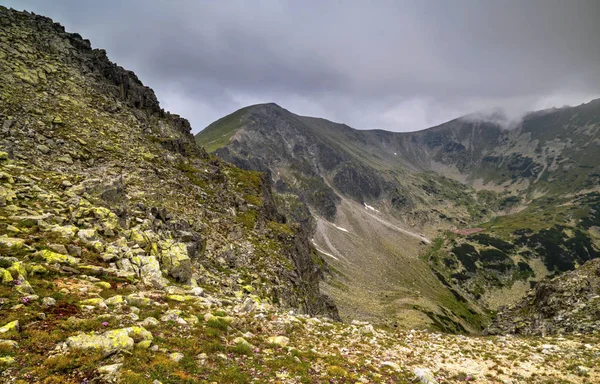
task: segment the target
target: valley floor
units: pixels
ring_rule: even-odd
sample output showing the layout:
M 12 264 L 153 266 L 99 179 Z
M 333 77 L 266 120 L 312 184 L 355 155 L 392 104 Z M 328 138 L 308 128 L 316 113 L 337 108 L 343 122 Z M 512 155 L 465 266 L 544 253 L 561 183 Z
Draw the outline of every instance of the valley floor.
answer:
M 425 260 L 419 257 L 431 242 L 421 235 L 402 228 L 400 224 L 369 208 L 344 198 L 339 206 L 335 224 L 318 217 L 313 242 L 333 270 L 333 276 L 322 285 L 322 290 L 334 298 L 343 319 L 349 320 L 356 319 L 364 320 L 379 324 L 398 326 L 405 329 L 429 327 L 432 323 L 431 315 L 448 316 L 440 306 L 459 312 L 464 310 L 451 294 L 434 275 Z

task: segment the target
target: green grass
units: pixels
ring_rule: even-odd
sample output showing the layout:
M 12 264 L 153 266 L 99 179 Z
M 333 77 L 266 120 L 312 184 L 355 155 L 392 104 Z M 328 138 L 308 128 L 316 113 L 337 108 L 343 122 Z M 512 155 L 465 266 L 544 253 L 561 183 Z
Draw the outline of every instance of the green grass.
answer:
M 231 138 L 241 126 L 241 118 L 248 108 L 243 108 L 216 121 L 211 124 L 195 136 L 196 144 L 205 148 L 207 152 L 211 153 L 224 146 L 228 145 Z

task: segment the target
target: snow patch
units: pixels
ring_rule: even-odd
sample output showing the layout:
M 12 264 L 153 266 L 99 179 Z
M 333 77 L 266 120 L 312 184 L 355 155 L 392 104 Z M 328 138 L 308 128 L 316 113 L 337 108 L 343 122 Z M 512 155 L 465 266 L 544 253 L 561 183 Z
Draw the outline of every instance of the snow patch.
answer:
M 375 209 L 374 207 L 369 205 L 366 203 L 364 203 L 365 208 L 372 211 L 379 213 L 379 210 Z
M 340 261 L 337 257 L 318 248 L 314 242 L 313 240 L 313 245 L 314 245 L 316 250 L 321 253 L 334 259 L 338 261 Z
M 345 232 L 349 233 L 350 232 L 346 229 L 342 227 L 336 226 L 338 225 L 333 224 L 334 227 L 339 230 Z

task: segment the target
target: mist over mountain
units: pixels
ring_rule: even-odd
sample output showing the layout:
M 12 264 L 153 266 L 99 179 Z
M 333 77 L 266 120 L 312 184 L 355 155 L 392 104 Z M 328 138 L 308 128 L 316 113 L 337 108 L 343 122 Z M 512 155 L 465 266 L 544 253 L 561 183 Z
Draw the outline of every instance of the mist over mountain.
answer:
M 507 130 L 506 115 L 499 112 L 490 115 L 472 114 L 423 131 L 408 133 L 358 130 L 322 119 L 298 116 L 274 104 L 262 104 L 244 108 L 212 124 L 196 136 L 196 141 L 207 150 L 240 167 L 269 173 L 276 190 L 276 200 L 289 217 L 313 230 L 315 246 L 338 273 L 325 290 L 337 300 L 343 318 L 357 317 L 414 327 L 425 322 L 440 323 L 439 316 L 450 320 L 446 326 L 453 330 L 484 327 L 490 310 L 513 303 L 545 276 L 572 269 L 599 255 L 596 206 L 598 199 L 600 98 L 580 106 L 529 112 Z

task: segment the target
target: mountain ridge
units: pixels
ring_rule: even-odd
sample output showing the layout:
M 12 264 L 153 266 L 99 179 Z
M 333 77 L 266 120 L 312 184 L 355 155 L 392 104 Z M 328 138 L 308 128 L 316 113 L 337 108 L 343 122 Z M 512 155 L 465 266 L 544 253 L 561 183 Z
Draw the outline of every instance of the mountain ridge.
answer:
M 500 125 L 464 117 L 418 132 L 391 132 L 379 130 L 356 130 L 345 125 L 317 118 L 298 116 L 272 103 L 247 107 L 234 113 L 236 121 L 228 132 L 212 150 L 221 158 L 243 168 L 269 172 L 278 192 L 288 198 L 291 194 L 309 207 L 313 214 L 346 229 L 351 230 L 340 222 L 340 209 L 346 199 L 373 209 L 379 220 L 396 221 L 393 225 L 443 241 L 439 249 L 411 251 L 412 257 L 425 252 L 429 264 L 442 284 L 468 301 L 472 307 L 480 307 L 485 294 L 483 311 L 511 302 L 526 292 L 525 284 L 534 284 L 555 269 L 570 269 L 598 254 L 598 239 L 594 232 L 580 226 L 582 222 L 576 209 L 579 204 L 594 206 L 596 200 L 598 165 L 594 159 L 600 156 L 598 125 L 600 121 L 600 99 L 579 106 L 533 112 L 525 115 L 520 124 L 510 131 Z M 572 248 L 570 240 L 561 240 L 553 251 L 536 249 L 532 239 L 547 236 L 572 237 L 569 231 L 575 231 L 580 246 Z M 340 236 L 334 232 L 316 243 L 318 249 L 339 259 L 339 252 L 331 240 Z M 487 235 L 459 235 L 472 227 L 480 227 Z M 519 246 L 503 250 L 491 245 L 520 241 Z M 312 222 L 303 208 L 303 217 L 289 215 L 304 224 Z M 201 131 L 195 138 L 200 145 L 211 145 Z M 328 257 L 338 270 L 347 271 L 337 260 Z M 346 302 L 352 300 L 338 291 L 338 301 Z M 532 232 L 526 235 L 514 233 L 519 227 Z M 380 249 L 391 260 L 398 256 Z M 213 133 L 219 131 L 219 123 L 210 126 Z M 593 208 L 586 214 L 595 222 Z M 357 211 L 352 215 L 371 220 Z M 360 278 L 355 275 L 343 281 Z M 329 228 L 325 223 L 317 228 Z M 367 255 L 371 250 L 361 249 Z

